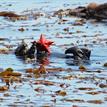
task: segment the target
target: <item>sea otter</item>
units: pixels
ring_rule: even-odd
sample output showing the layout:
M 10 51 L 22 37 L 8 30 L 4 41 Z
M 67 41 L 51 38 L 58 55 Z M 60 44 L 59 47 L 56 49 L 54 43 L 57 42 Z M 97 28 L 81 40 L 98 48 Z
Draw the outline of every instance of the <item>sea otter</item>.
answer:
M 24 41 L 23 39 L 22 42 L 16 49 L 15 52 L 16 56 L 20 56 L 25 59 L 28 58 L 33 59 L 31 58 L 35 58 L 35 52 L 36 54 L 37 59 L 41 59 L 43 56 L 43 58 L 48 56 L 49 54 L 50 56 L 51 51 L 50 53 L 50 48 L 49 47 L 54 43 L 51 41 L 46 39 L 44 35 L 42 34 L 41 33 L 40 39 L 37 41 L 33 41 L 31 46 L 28 50 L 28 46 L 27 45 Z
M 75 46 L 74 47 L 68 48 L 65 52 L 67 59 L 69 57 L 74 59 L 75 60 L 90 60 L 91 50 L 90 50 L 86 48 L 79 48 Z M 68 56 L 68 54 L 69 54 L 69 55 Z
M 23 59 L 30 58 L 31 59 L 35 57 L 36 45 L 35 41 L 34 43 L 33 41 L 32 44 L 30 48 L 28 48 L 28 46 L 22 39 L 22 43 L 15 49 L 15 55 L 18 56 L 22 57 Z

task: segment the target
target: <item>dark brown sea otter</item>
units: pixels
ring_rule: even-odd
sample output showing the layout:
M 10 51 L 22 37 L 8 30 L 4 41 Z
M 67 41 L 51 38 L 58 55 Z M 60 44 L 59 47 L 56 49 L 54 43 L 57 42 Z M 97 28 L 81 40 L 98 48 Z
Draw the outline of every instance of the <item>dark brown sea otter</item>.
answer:
M 30 48 L 29 47 L 29 50 L 27 45 L 23 40 L 22 42 L 15 50 L 16 57 L 17 56 L 19 56 L 25 59 L 28 58 L 33 59 L 31 58 L 35 58 L 36 44 L 35 42 L 32 42 L 32 44 Z
M 71 55 L 69 57 L 74 59 L 75 60 L 90 60 L 91 50 L 90 50 L 86 48 L 79 48 L 75 46 L 74 47 L 68 48 L 65 52 L 66 56 L 67 54 Z

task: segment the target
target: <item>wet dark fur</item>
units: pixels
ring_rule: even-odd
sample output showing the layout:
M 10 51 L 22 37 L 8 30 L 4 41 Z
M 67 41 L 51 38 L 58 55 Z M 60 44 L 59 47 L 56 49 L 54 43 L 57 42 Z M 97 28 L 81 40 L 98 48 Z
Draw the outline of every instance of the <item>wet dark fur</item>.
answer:
M 65 51 L 66 56 L 68 54 L 72 54 L 74 55 L 70 57 L 73 58 L 75 60 L 90 60 L 91 51 L 89 49 L 85 48 L 72 47 L 68 49 Z
M 16 56 L 19 56 L 25 59 L 26 58 L 31 58 L 31 59 L 35 57 L 35 52 L 36 46 L 37 45 L 33 44 L 32 45 L 28 50 L 26 44 L 21 44 L 23 45 L 18 46 L 15 51 Z

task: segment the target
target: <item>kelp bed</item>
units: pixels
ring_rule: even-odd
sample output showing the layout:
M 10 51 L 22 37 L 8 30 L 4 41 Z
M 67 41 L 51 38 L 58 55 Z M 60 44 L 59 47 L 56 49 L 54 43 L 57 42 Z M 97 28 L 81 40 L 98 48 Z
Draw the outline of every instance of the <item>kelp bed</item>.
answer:
M 37 1 L 31 0 L 27 2 L 26 0 L 19 1 L 17 0 L 12 1 L 10 0 L 2 0 L 0 3 L 0 33 L 1 31 L 0 38 L 0 107 L 9 107 L 7 106 L 14 107 L 106 107 L 107 103 L 107 54 L 106 56 L 107 50 L 107 34 L 106 25 L 107 27 L 106 21 L 96 22 L 96 20 L 88 20 L 76 17 L 66 16 L 65 15 L 61 18 L 57 16 L 54 16 L 54 13 L 60 9 L 68 9 L 72 7 L 76 7 L 82 5 L 86 5 L 93 0 L 85 1 L 84 0 L 78 1 L 61 0 L 57 1 L 41 1 L 43 0 Z M 54 45 L 51 48 L 52 53 L 49 57 L 45 58 L 41 61 L 37 61 L 36 57 L 32 62 L 30 59 L 24 60 L 14 55 L 14 51 L 17 46 L 23 38 L 27 42 L 30 47 L 32 41 L 37 40 L 41 34 L 45 34 L 47 39 L 54 41 Z M 86 47 L 90 48 L 92 52 L 90 61 L 84 63 L 84 62 L 75 63 L 72 59 L 66 59 L 64 53 L 65 50 L 74 45 L 82 47 Z M 40 65 L 41 62 L 44 62 L 44 66 Z M 101 3 L 101 0 L 95 1 Z

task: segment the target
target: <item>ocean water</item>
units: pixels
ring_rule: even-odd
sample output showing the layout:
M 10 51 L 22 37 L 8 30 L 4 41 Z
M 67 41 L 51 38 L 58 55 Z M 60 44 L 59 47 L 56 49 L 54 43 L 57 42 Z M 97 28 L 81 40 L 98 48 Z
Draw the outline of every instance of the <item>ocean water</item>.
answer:
M 54 68 L 58 68 L 60 67 L 65 69 L 70 68 L 74 70 L 71 72 L 65 72 L 67 71 L 62 72 L 46 74 L 44 79 L 44 76 L 42 76 L 38 79 L 34 78 L 27 78 L 26 76 L 25 69 L 30 68 L 36 68 L 40 65 L 36 61 L 32 63 L 27 63 L 20 58 L 16 57 L 14 53 L 6 54 L 0 54 L 0 68 L 5 69 L 11 66 L 15 70 L 21 72 L 26 80 L 23 80 L 23 83 L 14 83 L 7 92 L 10 96 L 5 98 L 4 93 L 0 92 L 0 107 L 16 106 L 17 107 L 44 107 L 46 104 L 50 107 L 73 107 L 73 105 L 77 105 L 77 107 L 106 107 L 107 103 L 107 88 L 101 88 L 95 84 L 98 79 L 99 83 L 103 83 L 107 85 L 106 81 L 107 73 L 107 68 L 102 65 L 107 62 L 107 22 L 93 22 L 93 20 L 87 20 L 86 23 L 81 26 L 73 26 L 76 20 L 80 20 L 80 18 L 72 17 L 67 17 L 65 16 L 62 18 L 68 20 L 64 23 L 59 24 L 60 21 L 57 16 L 52 18 L 53 13 L 58 10 L 61 9 L 74 8 L 78 6 L 85 6 L 92 2 L 103 3 L 107 2 L 107 0 L 104 1 L 100 0 L 93 1 L 95 0 L 29 0 L 0 0 L 0 11 L 12 11 L 18 14 L 23 14 L 21 15 L 39 12 L 40 12 L 46 15 L 41 16 L 36 19 L 30 18 L 27 20 L 19 20 L 14 22 L 10 20 L 0 17 L 0 38 L 5 38 L 5 41 L 0 41 L 0 48 L 6 48 L 5 45 L 13 45 L 13 52 L 17 46 L 23 38 L 27 42 L 30 47 L 32 41 L 38 40 L 41 34 L 44 34 L 47 39 L 54 41 L 54 45 L 51 48 L 51 55 L 47 59 L 49 63 L 46 67 Z M 66 49 L 72 46 L 72 42 L 75 45 L 84 47 L 85 43 L 91 51 L 91 57 L 89 63 L 80 63 L 79 65 L 75 65 L 71 59 L 66 59 L 64 53 Z M 57 84 L 65 84 L 65 85 L 69 84 L 69 88 L 63 88 L 58 85 L 50 86 L 46 86 L 41 84 L 37 85 L 33 84 L 37 80 L 45 80 L 54 82 Z M 94 92 L 100 92 L 100 94 L 92 95 L 86 93 L 91 91 L 83 90 L 78 90 L 79 87 L 91 87 L 95 88 Z M 93 72 L 86 72 L 81 73 L 78 69 L 80 65 L 84 65 L 88 70 Z M 59 96 L 54 93 L 59 90 L 65 90 L 68 94 L 65 96 Z M 88 100 L 101 100 L 103 103 L 100 104 L 88 103 Z M 63 99 L 81 99 L 85 100 L 82 103 L 78 101 L 77 102 L 67 101 Z M 69 80 L 64 79 L 62 78 L 71 75 L 77 77 Z M 35 92 L 34 89 L 38 87 L 46 92 Z M 69 31 L 73 33 L 71 34 L 62 29 L 69 27 Z M 26 30 L 24 32 L 20 32 L 18 29 L 22 27 Z M 90 80 L 81 80 L 79 77 L 86 77 Z M 94 74 L 96 80 L 90 79 Z M 94 72 L 94 71 L 101 70 L 101 73 Z M 1 87 L 4 83 L 0 82 Z M 15 85 L 18 87 L 14 90 Z M 56 98 L 56 102 L 52 101 Z M 80 33 L 77 32 L 80 31 Z

